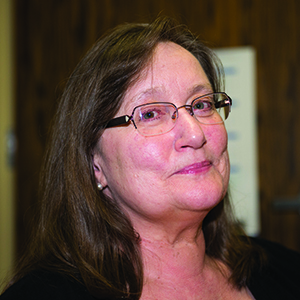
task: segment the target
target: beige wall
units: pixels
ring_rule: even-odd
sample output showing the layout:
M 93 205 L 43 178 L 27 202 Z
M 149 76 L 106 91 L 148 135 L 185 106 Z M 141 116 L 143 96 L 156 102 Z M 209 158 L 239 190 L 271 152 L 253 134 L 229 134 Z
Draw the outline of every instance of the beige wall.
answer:
M 12 0 L 0 0 L 0 281 L 4 278 L 7 271 L 11 269 L 12 265 L 14 248 L 13 245 L 13 197 L 13 179 L 14 173 L 12 168 L 8 162 L 8 134 L 13 130 L 13 89 L 12 46 Z

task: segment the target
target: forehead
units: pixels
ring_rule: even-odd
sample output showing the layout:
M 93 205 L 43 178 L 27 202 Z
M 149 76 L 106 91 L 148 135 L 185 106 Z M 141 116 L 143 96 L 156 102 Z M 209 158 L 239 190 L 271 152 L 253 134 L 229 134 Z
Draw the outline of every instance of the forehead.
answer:
M 191 96 L 195 93 L 200 93 L 204 94 L 213 91 L 207 77 L 198 60 L 188 51 L 177 44 L 170 42 L 166 42 L 164 43 L 160 43 L 156 48 L 152 59 L 148 65 L 142 72 L 137 82 L 128 89 L 125 95 L 124 100 L 122 105 L 125 110 L 136 105 L 142 104 L 148 99 L 153 98 L 153 101 L 166 101 L 165 97 L 173 97 L 171 99 L 183 97 L 183 98 Z M 173 102 L 169 98 L 168 102 Z

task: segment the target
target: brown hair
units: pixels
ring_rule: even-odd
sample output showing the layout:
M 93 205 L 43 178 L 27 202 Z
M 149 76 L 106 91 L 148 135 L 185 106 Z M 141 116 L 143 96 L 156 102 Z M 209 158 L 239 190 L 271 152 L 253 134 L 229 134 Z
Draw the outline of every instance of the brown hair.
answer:
M 143 283 L 143 271 L 139 246 L 139 238 L 131 223 L 112 199 L 108 199 L 102 192 L 97 190 L 92 161 L 93 151 L 108 121 L 115 116 L 129 87 L 136 81 L 151 59 L 158 43 L 168 41 L 176 43 L 188 50 L 197 58 L 204 70 L 214 91 L 221 91 L 222 70 L 212 51 L 208 48 L 185 27 L 168 18 L 158 18 L 155 22 L 148 24 L 126 24 L 116 28 L 97 41 L 70 76 L 58 108 L 41 178 L 41 204 L 40 217 L 34 237 L 26 254 L 19 267 L 14 282 L 32 270 L 39 268 L 57 271 L 81 280 L 94 296 L 104 296 L 116 298 L 128 295 L 132 299 L 140 299 Z M 249 252 L 253 251 L 250 245 L 240 239 L 226 208 L 229 204 L 227 197 L 208 214 L 202 226 L 206 242 L 206 253 L 213 258 L 223 260 L 233 271 L 231 279 L 236 286 L 241 287 L 245 285 L 250 274 L 253 262 L 249 261 Z

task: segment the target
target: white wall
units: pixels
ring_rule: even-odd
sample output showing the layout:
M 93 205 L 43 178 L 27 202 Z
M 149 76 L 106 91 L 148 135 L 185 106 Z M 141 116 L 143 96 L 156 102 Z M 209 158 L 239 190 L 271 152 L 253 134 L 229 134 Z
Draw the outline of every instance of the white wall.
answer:
M 223 64 L 225 72 L 225 79 L 226 91 L 233 101 L 232 110 L 225 124 L 228 132 L 229 142 L 228 146 L 231 165 L 230 186 L 230 192 L 234 209 L 239 220 L 244 226 L 247 235 L 256 236 L 260 234 L 260 222 L 258 182 L 257 130 L 256 117 L 256 53 L 254 48 L 250 47 L 234 47 L 215 50 Z
M 0 0 L 0 281 L 2 281 L 8 271 L 12 266 L 14 249 L 13 218 L 14 193 L 13 188 L 14 174 L 12 166 L 9 164 L 8 153 L 8 136 L 13 128 L 13 61 L 12 32 L 12 7 L 13 1 L 9 0 Z

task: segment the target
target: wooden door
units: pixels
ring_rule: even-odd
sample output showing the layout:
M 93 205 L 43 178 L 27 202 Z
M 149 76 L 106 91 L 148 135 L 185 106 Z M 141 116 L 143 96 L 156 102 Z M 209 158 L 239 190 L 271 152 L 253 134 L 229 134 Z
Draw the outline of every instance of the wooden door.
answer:
M 252 46 L 257 50 L 257 104 L 260 202 L 262 227 L 261 236 L 300 251 L 300 217 L 298 211 L 277 211 L 273 209 L 274 199 L 281 197 L 296 197 L 300 192 L 300 118 L 298 117 L 300 109 L 300 20 L 298 16 L 300 12 L 300 1 L 294 0 L 137 0 L 15 0 L 15 44 L 17 137 L 18 141 L 16 190 L 17 194 L 17 246 L 19 253 L 27 242 L 32 218 L 37 201 L 38 175 L 52 116 L 66 79 L 81 57 L 97 38 L 109 28 L 124 22 L 148 22 L 160 13 L 181 18 L 190 28 L 215 47 Z

